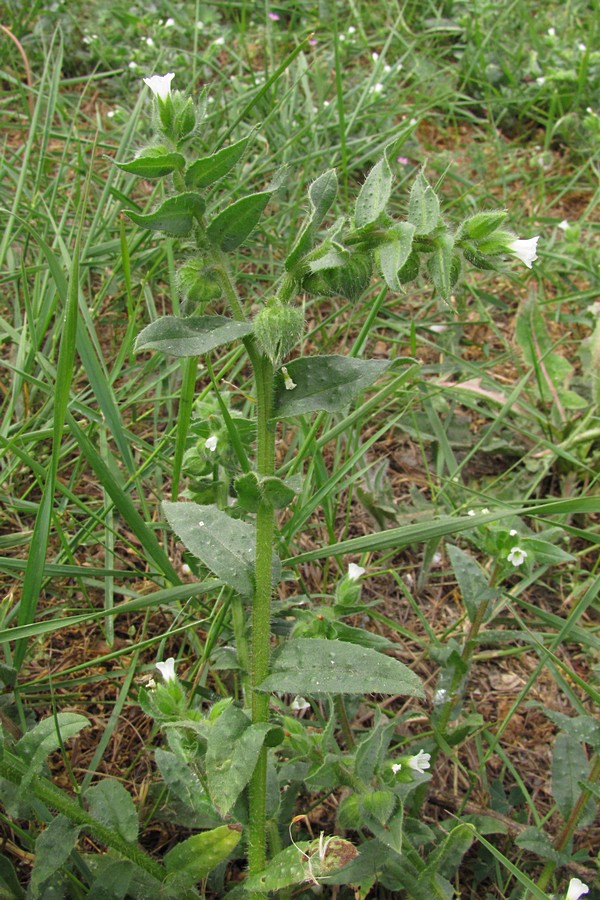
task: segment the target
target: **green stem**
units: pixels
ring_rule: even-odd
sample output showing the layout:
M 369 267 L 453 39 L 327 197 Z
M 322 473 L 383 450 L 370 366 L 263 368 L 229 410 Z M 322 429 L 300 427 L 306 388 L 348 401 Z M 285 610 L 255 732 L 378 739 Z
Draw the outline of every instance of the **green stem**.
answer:
M 268 676 L 270 651 L 270 624 L 272 585 L 272 555 L 275 521 L 273 507 L 261 502 L 257 513 L 256 538 L 255 588 L 252 613 L 251 680 L 251 706 L 253 723 L 269 722 L 269 695 L 254 690 Z M 275 429 L 271 421 L 273 382 L 273 368 L 267 357 L 261 356 L 259 364 L 255 369 L 257 393 L 257 469 L 260 477 L 274 474 Z M 264 869 L 266 862 L 266 800 L 267 750 L 263 747 L 249 786 L 250 809 L 248 835 L 248 856 L 250 875 L 256 874 Z
M 182 384 L 179 403 L 176 439 L 174 454 L 171 494 L 171 500 L 175 502 L 178 498 L 180 479 L 193 408 L 198 364 L 198 357 L 193 356 L 182 361 Z
M 167 874 L 162 866 L 153 860 L 138 846 L 125 841 L 117 832 L 101 823 L 85 811 L 79 804 L 51 782 L 38 776 L 28 778 L 26 791 L 73 822 L 88 829 L 94 837 L 137 865 L 161 883 Z M 19 786 L 28 773 L 25 764 L 17 757 L 6 751 L 0 763 L 0 776 L 14 784 Z

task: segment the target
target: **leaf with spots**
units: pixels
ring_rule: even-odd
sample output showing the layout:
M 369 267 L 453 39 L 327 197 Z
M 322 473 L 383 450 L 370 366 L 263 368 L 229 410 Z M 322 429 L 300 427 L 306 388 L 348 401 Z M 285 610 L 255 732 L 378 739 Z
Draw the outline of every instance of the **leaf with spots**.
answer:
M 182 318 L 174 316 L 164 316 L 151 323 L 140 332 L 136 341 L 136 351 L 154 349 L 176 357 L 188 357 L 202 355 L 216 348 L 248 335 L 252 330 L 252 324 L 244 322 L 238 322 L 223 316 L 206 316 Z
M 286 369 L 296 386 L 293 390 L 286 390 L 283 375 L 278 377 L 275 387 L 275 414 L 280 418 L 305 414 L 319 410 L 331 412 L 341 411 L 348 407 L 355 396 L 375 382 L 391 366 L 391 361 L 375 359 L 357 359 L 344 356 L 328 355 L 325 356 L 304 357 L 287 362 Z
M 232 518 L 224 512 L 211 505 L 204 505 L 188 502 L 175 502 L 163 501 L 162 508 L 170 526 L 187 548 L 192 553 L 219 578 L 244 596 L 251 596 L 254 590 L 253 578 L 256 538 L 254 525 Z M 273 553 L 273 579 L 275 584 L 279 579 L 280 573 L 280 563 L 277 555 Z
M 375 693 L 398 694 L 423 697 L 423 690 L 420 680 L 411 670 L 397 660 L 369 648 L 336 640 L 304 638 L 286 641 L 274 658 L 271 673 L 257 688 L 262 691 L 289 693 L 310 696 L 329 694 L 358 694 Z
M 252 724 L 242 710 L 235 706 L 229 704 L 214 723 L 209 735 L 206 756 L 206 771 L 210 796 L 215 806 L 223 816 L 227 815 L 252 775 L 267 733 L 271 730 L 272 726 L 267 723 Z

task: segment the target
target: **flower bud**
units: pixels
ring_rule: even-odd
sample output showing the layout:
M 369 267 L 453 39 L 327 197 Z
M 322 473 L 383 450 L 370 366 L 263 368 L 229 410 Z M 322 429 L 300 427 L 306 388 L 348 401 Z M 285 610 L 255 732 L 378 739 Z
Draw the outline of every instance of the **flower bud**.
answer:
M 191 301 L 201 303 L 207 303 L 220 297 L 222 292 L 221 287 L 214 277 L 209 267 L 207 267 L 202 259 L 190 259 L 181 266 L 177 274 L 177 285 L 180 292 L 183 296 Z
M 338 295 L 350 300 L 357 300 L 368 286 L 371 279 L 373 265 L 371 252 L 366 251 L 354 251 L 343 265 L 325 269 L 306 275 L 301 283 L 302 290 L 314 295 Z
M 272 297 L 269 303 L 256 317 L 254 321 L 254 332 L 259 348 L 271 361 L 274 366 L 278 366 L 300 340 L 303 333 L 304 318 L 301 310 L 297 307 L 291 307 Z
M 479 240 L 488 236 L 502 225 L 507 216 L 506 210 L 495 210 L 497 211 L 480 212 L 475 214 L 467 219 L 463 224 L 461 230 L 467 237 L 473 240 Z

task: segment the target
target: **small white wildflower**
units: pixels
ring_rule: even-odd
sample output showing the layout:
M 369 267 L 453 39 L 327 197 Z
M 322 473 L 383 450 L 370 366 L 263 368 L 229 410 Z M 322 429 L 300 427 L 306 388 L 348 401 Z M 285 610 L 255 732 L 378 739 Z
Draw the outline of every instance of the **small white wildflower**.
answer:
M 527 551 L 515 545 L 510 551 L 507 558 L 508 560 L 513 566 L 518 567 L 523 564 L 528 555 Z
M 152 677 L 147 680 L 146 685 L 145 685 L 148 690 L 154 690 L 157 686 L 156 681 Z
M 550 37 L 555 37 L 556 33 L 556 30 L 553 26 L 549 28 L 547 32 Z
M 481 509 L 481 514 L 489 514 L 490 510 L 486 507 L 485 507 Z
M 417 119 L 413 117 L 409 121 L 409 125 L 413 126 L 417 125 L 418 121 Z
M 171 93 L 171 82 L 175 75 L 173 72 L 166 74 L 163 76 L 156 74 L 150 77 L 142 79 L 144 82 L 158 99 L 164 102 Z
M 473 517 L 471 516 L 476 516 L 477 513 L 476 512 L 474 509 L 470 509 L 467 511 L 467 515 Z
M 174 26 L 175 22 L 174 18 L 170 17 L 166 19 L 163 26 L 169 28 Z
M 383 92 L 384 88 L 384 87 L 383 83 L 379 82 L 378 82 L 371 87 L 371 92 L 374 93 L 378 94 Z
M 557 226 L 560 230 L 565 231 L 569 228 L 569 224 L 568 220 L 564 219 Z
M 392 66 L 388 64 L 384 65 L 384 71 L 387 75 L 388 74 L 392 71 Z
M 131 70 L 138 68 L 138 64 L 134 61 L 130 61 L 128 64 L 129 69 L 133 69 Z
M 217 449 L 218 440 L 217 436 L 213 435 L 206 439 L 205 444 L 205 448 L 211 452 L 213 452 Z
M 397 774 L 402 768 L 402 764 L 400 763 L 396 763 L 392 765 L 391 769 L 393 773 L 393 774 Z
M 443 333 L 448 330 L 448 326 L 441 324 L 435 324 L 430 326 L 430 331 L 437 333 Z M 405 165 L 408 163 L 408 159 L 399 157 L 398 160 L 399 161 L 406 159 L 406 162 L 401 163 Z
M 587 48 L 585 44 L 582 42 L 581 42 L 577 44 L 577 47 L 580 52 L 585 52 Z
M 430 768 L 430 762 L 431 754 L 425 752 L 421 749 L 417 754 L 408 760 L 408 766 L 420 774 L 424 774 L 426 769 Z
M 438 705 L 446 702 L 448 694 L 447 690 L 443 688 L 439 688 L 434 692 L 433 701 L 434 705 Z
M 343 34 L 339 34 L 339 40 L 340 42 L 344 42 L 346 39 L 346 38 L 345 34 L 341 33 Z
M 298 711 L 303 711 L 310 708 L 310 704 L 303 696 L 297 695 L 293 700 L 291 704 L 291 709 Z
M 186 575 L 190 575 L 191 574 L 191 570 L 190 566 L 186 563 L 183 563 L 181 567 L 182 574 Z
M 372 58 L 374 62 L 377 62 L 379 59 L 379 53 L 375 52 L 372 53 Z
M 298 386 L 293 380 L 289 374 L 286 366 L 282 366 L 281 370 L 284 380 L 285 389 L 289 391 L 294 389 Z
M 154 46 L 154 41 L 152 37 L 147 37 L 145 40 L 147 46 L 152 47 Z
M 197 21 L 196 25 L 197 29 L 202 30 L 204 27 L 204 23 L 201 21 Z
M 589 893 L 589 887 L 578 878 L 571 878 L 565 900 L 578 900 L 583 895 Z
M 160 672 L 165 682 L 168 682 L 176 679 L 175 668 L 175 661 L 172 656 L 165 661 L 156 663 L 156 667 Z
M 512 536 L 516 536 L 518 535 L 518 531 L 516 529 L 512 529 L 509 531 L 509 535 Z
M 109 110 L 107 113 L 107 117 L 109 118 L 113 118 L 115 115 L 115 110 Z
M 532 264 L 537 258 L 536 248 L 539 236 L 528 239 L 517 239 L 508 244 L 507 249 L 519 258 L 528 268 L 532 268 Z
M 352 25 L 348 27 L 347 32 L 350 35 L 352 35 L 356 33 L 356 28 Z
M 362 567 L 354 563 L 350 563 L 348 566 L 348 570 L 347 574 L 350 581 L 356 581 L 364 574 L 366 570 Z
M 213 41 L 213 44 L 220 46 L 225 44 L 225 37 L 221 35 Z
M 540 76 L 536 78 L 536 83 L 541 86 L 545 83 L 546 80 L 544 76 Z

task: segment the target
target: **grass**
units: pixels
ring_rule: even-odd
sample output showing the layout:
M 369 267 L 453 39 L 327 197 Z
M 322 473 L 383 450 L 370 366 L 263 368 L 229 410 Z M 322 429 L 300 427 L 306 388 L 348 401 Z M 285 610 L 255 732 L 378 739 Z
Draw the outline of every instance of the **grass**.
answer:
M 444 198 L 444 214 L 457 221 L 479 208 L 508 207 L 511 227 L 522 237 L 540 233 L 540 259 L 525 277 L 515 266 L 500 273 L 471 272 L 460 282 L 451 308 L 425 282 L 398 298 L 373 285 L 361 304 L 306 296 L 305 350 L 417 361 L 409 376 L 387 379 L 373 396 L 344 414 L 281 429 L 278 462 L 305 484 L 292 510 L 281 518 L 280 546 L 290 579 L 298 577 L 301 590 L 318 608 L 350 558 L 368 567 L 366 598 L 376 601 L 367 626 L 398 644 L 399 654 L 434 691 L 448 640 L 463 638 L 465 584 L 451 561 L 446 542 L 467 550 L 489 571 L 500 517 L 533 541 L 545 538 L 558 555 L 502 588 L 502 607 L 474 649 L 474 672 L 463 704 L 472 728 L 438 767 L 430 802 L 422 809 L 426 822 L 445 819 L 444 809 L 490 834 L 465 858 L 453 878 L 461 897 L 521 897 L 524 883 L 542 878 L 539 889 L 560 894 L 572 874 L 592 885 L 599 829 L 586 815 L 565 846 L 571 865 L 551 871 L 552 853 L 525 830 L 532 825 L 558 848 L 569 807 L 552 778 L 552 747 L 566 726 L 557 716 L 597 716 L 598 609 L 598 3 L 575 2 L 536 9 L 525 3 L 158 3 L 152 14 L 141 5 L 9 3 L 0 38 L 0 103 L 8 126 L 3 133 L 0 200 L 1 493 L 0 575 L 1 712 L 5 730 L 26 731 L 35 718 L 68 708 L 93 717 L 94 727 L 50 759 L 55 780 L 88 787 L 99 773 L 122 776 L 149 827 L 147 847 L 160 858 L 169 822 L 157 829 L 158 781 L 149 759 L 155 738 L 135 696 L 139 679 L 172 652 L 206 696 L 240 689 L 235 669 L 218 668 L 216 654 L 232 642 L 233 624 L 226 595 L 206 585 L 191 587 L 178 546 L 160 519 L 159 500 L 170 498 L 182 370 L 178 362 L 132 348 L 138 329 L 161 314 L 180 310 L 175 284 L 178 242 L 160 241 L 122 221 L 134 181 L 111 163 L 132 158 L 148 139 L 141 75 L 174 70 L 180 87 L 208 85 L 205 153 L 253 132 L 247 163 L 228 182 L 234 197 L 263 188 L 283 165 L 289 167 L 281 195 L 270 207 L 241 260 L 240 290 L 249 305 L 270 292 L 302 218 L 307 186 L 325 168 L 338 166 L 343 196 L 352 199 L 388 141 L 403 136 L 395 154 L 396 200 L 399 216 L 406 208 L 409 187 L 421 165 Z M 214 379 L 230 411 L 249 416 L 248 375 L 235 348 L 213 356 Z M 29 879 L 36 833 L 19 825 L 18 804 L 0 810 L 6 855 L 25 884 Z M 412 707 L 395 741 L 431 737 L 430 707 Z M 313 797 L 315 830 L 335 820 L 332 798 Z M 135 186 L 134 200 L 142 211 L 153 207 L 158 192 L 148 182 Z M 377 707 L 373 700 L 356 717 L 366 729 Z M 209 372 L 201 368 L 196 388 L 208 397 Z M 296 582 L 284 579 L 281 600 L 298 592 Z M 398 699 L 385 709 L 401 716 L 407 712 Z

